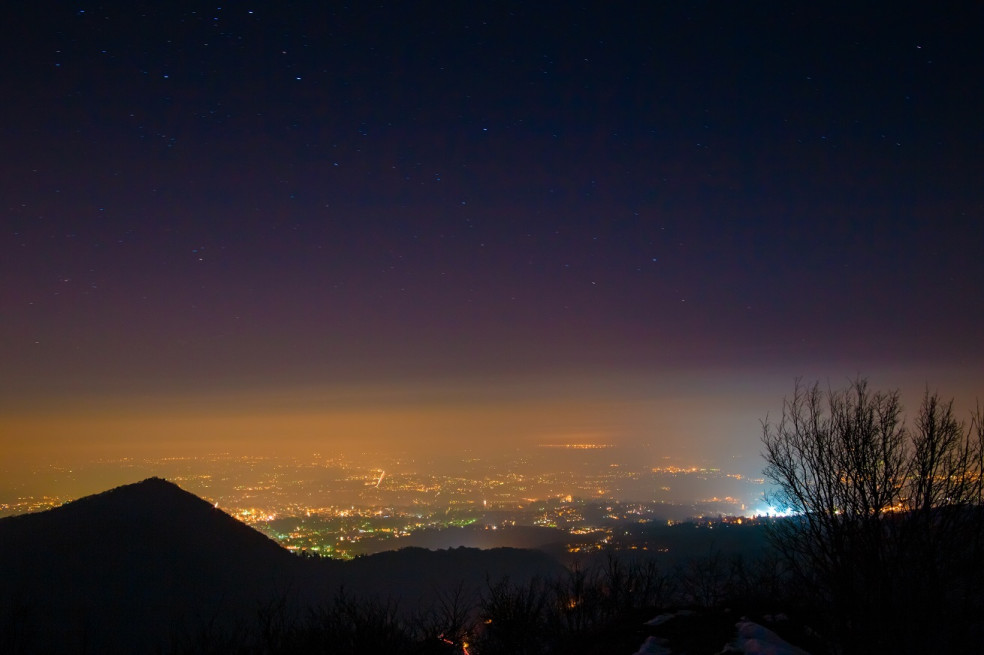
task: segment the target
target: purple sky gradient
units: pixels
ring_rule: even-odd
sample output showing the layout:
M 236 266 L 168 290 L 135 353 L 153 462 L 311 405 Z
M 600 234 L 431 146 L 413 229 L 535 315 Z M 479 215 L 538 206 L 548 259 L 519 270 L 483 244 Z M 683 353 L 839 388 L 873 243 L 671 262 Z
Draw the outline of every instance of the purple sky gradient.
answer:
M 166 6 L 30 3 L 9 9 L 2 44 L 0 162 L 0 426 L 9 451 L 51 453 L 72 442 L 82 452 L 101 439 L 118 451 L 166 442 L 151 426 L 179 415 L 180 442 L 262 449 L 264 435 L 221 418 L 260 411 L 268 428 L 281 416 L 320 415 L 291 442 L 346 442 L 345 429 L 401 446 L 440 432 L 446 442 L 525 443 L 554 421 L 571 435 L 601 425 L 613 439 L 710 456 L 720 452 L 757 454 L 758 419 L 776 410 L 797 377 L 840 385 L 858 374 L 918 396 L 927 384 L 968 404 L 984 394 L 984 257 L 984 62 L 980 55 L 981 6 L 836 9 L 810 3 L 611 5 L 599 3 L 492 3 L 438 10 L 406 5 L 341 9 L 314 3 L 221 6 L 179 1 Z M 430 417 L 417 428 L 331 422 L 345 402 L 370 416 L 412 404 Z M 71 430 L 87 413 L 103 417 L 82 434 Z M 512 419 L 490 420 L 497 407 Z

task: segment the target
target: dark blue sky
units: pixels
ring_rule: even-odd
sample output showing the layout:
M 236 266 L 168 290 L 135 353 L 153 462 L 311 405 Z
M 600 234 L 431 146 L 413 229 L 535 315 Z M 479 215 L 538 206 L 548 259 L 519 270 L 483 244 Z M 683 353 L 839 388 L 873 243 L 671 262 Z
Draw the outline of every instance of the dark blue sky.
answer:
M 311 388 L 436 388 L 466 380 L 494 396 L 503 379 L 533 395 L 560 380 L 614 379 L 615 399 L 641 377 L 656 379 L 664 396 L 674 375 L 696 376 L 706 389 L 723 370 L 744 393 L 780 378 L 873 375 L 892 387 L 913 380 L 972 397 L 981 393 L 984 257 L 984 67 L 981 5 L 763 3 L 353 3 L 32 3 L 6 7 L 0 78 L 3 217 L 0 250 L 0 388 L 8 416 L 95 398 L 108 412 L 137 393 L 147 407 L 157 398 L 285 394 Z

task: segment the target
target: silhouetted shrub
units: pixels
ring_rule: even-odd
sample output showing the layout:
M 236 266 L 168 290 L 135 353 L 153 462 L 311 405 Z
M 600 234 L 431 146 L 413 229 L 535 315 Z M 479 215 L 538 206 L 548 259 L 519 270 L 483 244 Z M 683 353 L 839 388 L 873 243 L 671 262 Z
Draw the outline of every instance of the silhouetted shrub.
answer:
M 547 642 L 549 588 L 542 580 L 534 578 L 525 584 L 513 584 L 506 578 L 494 583 L 490 582 L 480 601 L 480 613 L 481 623 L 475 642 L 476 652 L 482 655 L 512 654 L 517 655 L 533 655 L 544 652 Z

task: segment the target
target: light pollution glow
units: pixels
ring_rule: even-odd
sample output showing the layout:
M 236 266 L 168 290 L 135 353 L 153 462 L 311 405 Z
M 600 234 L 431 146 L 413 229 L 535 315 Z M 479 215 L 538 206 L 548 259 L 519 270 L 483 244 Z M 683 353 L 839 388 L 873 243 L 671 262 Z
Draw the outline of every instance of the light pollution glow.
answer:
M 171 456 L 215 452 L 264 455 L 370 451 L 411 452 L 421 456 L 450 451 L 492 451 L 557 443 L 600 443 L 628 447 L 648 447 L 655 454 L 723 463 L 737 456 L 756 464 L 761 420 L 781 410 L 781 399 L 792 391 L 792 379 L 773 373 L 748 376 L 717 371 L 700 375 L 676 373 L 662 377 L 569 378 L 362 386 L 262 392 L 158 394 L 144 396 L 107 393 L 68 400 L 25 402 L 0 408 L 0 444 L 6 460 L 73 461 L 94 457 Z M 902 386 L 908 414 L 914 412 L 930 378 L 911 371 L 905 375 L 883 374 L 870 379 L 874 388 Z M 968 378 L 955 388 L 940 388 L 942 395 L 955 398 L 958 412 L 969 411 L 979 393 Z M 940 372 L 943 379 L 954 380 L 953 372 Z M 830 377 L 833 387 L 847 380 Z M 752 475 L 754 467 L 741 471 Z

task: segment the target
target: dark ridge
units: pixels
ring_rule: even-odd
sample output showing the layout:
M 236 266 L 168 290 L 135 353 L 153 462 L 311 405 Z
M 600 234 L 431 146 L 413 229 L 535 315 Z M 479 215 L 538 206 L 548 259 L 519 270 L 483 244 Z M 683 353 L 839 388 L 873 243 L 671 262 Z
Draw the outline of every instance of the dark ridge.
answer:
M 28 626 L 38 626 L 35 636 L 47 650 L 57 650 L 60 643 L 68 650 L 113 651 L 121 643 L 140 651 L 174 628 L 207 617 L 219 619 L 252 610 L 275 590 L 288 584 L 296 559 L 273 541 L 197 497 L 158 477 L 80 499 L 44 512 L 0 519 L 0 563 L 4 571 L 0 619 L 22 607 L 29 609 Z M 99 626 L 114 626 L 113 635 Z
M 114 558 L 171 551 L 184 554 L 199 553 L 202 558 L 218 553 L 267 559 L 290 556 L 277 543 L 198 497 L 163 479 L 155 477 L 82 498 L 44 512 L 0 519 L 0 555 L 7 547 L 23 545 L 22 539 L 41 540 L 49 556 L 71 557 L 73 552 L 97 549 Z M 146 546 L 151 553 L 138 552 Z
M 507 548 L 488 550 L 465 548 L 436 551 L 412 548 L 359 558 L 351 562 L 297 558 L 272 540 L 164 479 L 153 478 L 80 499 L 44 512 L 0 519 L 0 652 L 97 653 L 167 652 L 205 632 L 228 634 L 255 629 L 259 610 L 285 600 L 296 617 L 333 599 L 341 588 L 353 595 L 398 600 L 408 613 L 429 605 L 440 591 L 462 584 L 475 594 L 490 580 L 507 577 L 516 582 L 559 573 L 559 563 L 542 552 Z
M 381 597 L 393 596 L 419 606 L 426 606 L 433 602 L 435 593 L 459 584 L 477 594 L 491 581 L 507 578 L 515 582 L 524 582 L 536 577 L 549 578 L 560 576 L 563 570 L 558 560 L 540 551 L 504 547 L 485 550 L 463 547 L 440 550 L 408 547 L 357 558 L 347 563 L 332 575 L 334 580 L 347 588 L 360 589 L 367 595 Z

